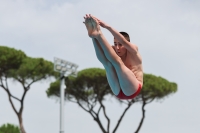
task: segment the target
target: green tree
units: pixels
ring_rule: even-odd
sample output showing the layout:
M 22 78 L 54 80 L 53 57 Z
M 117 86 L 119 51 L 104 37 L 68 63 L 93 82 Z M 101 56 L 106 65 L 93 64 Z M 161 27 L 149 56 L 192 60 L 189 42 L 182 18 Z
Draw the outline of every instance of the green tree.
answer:
M 23 123 L 22 115 L 24 107 L 24 100 L 27 93 L 30 89 L 32 84 L 46 79 L 55 74 L 53 70 L 53 63 L 52 63 L 41 58 L 35 58 L 27 57 L 25 53 L 19 50 L 18 50 L 4 46 L 0 46 L 0 54 L 1 52 L 0 59 L 0 87 L 4 89 L 8 96 L 9 100 L 10 103 L 13 109 L 17 116 L 19 123 L 20 129 L 22 133 L 26 133 L 24 128 Z M 8 84 L 9 84 L 9 79 L 12 79 L 12 81 L 16 81 L 20 83 L 22 85 L 23 91 L 21 98 L 19 98 L 15 96 L 11 93 L 11 89 Z M 13 100 L 19 101 L 20 105 L 19 109 L 18 110 L 14 104 Z
M 79 72 L 77 78 L 73 78 L 73 77 L 66 78 L 66 83 L 67 89 L 65 90 L 66 94 L 66 97 L 68 101 L 78 104 L 82 109 L 88 113 L 93 117 L 94 121 L 96 121 L 103 133 L 110 133 L 110 123 L 111 121 L 109 117 L 106 112 L 106 106 L 104 105 L 105 99 L 108 95 L 114 98 L 120 103 L 126 105 L 116 125 L 112 131 L 112 133 L 116 132 L 123 118 L 128 110 L 134 103 L 138 102 L 142 103 L 142 117 L 138 127 L 134 133 L 138 133 L 143 123 L 145 116 L 145 110 L 144 108 L 146 104 L 150 103 L 154 100 L 159 100 L 177 91 L 177 86 L 175 83 L 171 83 L 165 79 L 161 77 L 159 77 L 149 74 L 144 74 L 144 84 L 140 94 L 135 98 L 131 100 L 121 100 L 115 97 L 111 91 L 111 90 L 108 84 L 106 76 L 106 73 L 104 69 L 96 68 L 88 68 L 90 69 L 86 69 Z M 50 86 L 46 92 L 48 97 L 59 97 L 60 93 L 59 92 L 59 81 L 57 81 L 52 83 L 51 82 Z M 102 110 L 107 122 L 107 127 L 104 127 L 100 119 L 99 115 Z M 96 108 L 98 108 L 97 112 Z
M 19 127 L 8 123 L 9 124 L 3 124 L 0 128 L 0 133 L 20 133 L 20 128 Z

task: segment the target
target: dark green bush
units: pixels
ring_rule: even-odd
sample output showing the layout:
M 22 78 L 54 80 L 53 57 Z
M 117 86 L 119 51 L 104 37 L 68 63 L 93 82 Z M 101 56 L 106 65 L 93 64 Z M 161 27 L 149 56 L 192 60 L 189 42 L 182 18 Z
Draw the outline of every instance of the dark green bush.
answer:
M 8 124 L 10 123 L 6 124 L 3 124 L 0 128 L 0 133 L 20 133 L 20 128 L 19 127 L 12 124 Z

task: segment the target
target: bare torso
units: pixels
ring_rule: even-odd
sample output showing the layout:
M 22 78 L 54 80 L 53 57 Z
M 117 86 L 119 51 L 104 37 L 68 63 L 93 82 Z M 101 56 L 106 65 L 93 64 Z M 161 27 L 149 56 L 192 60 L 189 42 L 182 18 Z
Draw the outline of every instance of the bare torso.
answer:
M 127 53 L 124 59 L 122 59 L 122 60 L 126 67 L 130 69 L 134 74 L 135 75 L 137 80 L 141 83 L 142 86 L 143 84 L 143 75 L 142 60 L 141 56 L 138 51 L 137 54 L 133 54 L 135 55 L 131 54 L 127 49 Z

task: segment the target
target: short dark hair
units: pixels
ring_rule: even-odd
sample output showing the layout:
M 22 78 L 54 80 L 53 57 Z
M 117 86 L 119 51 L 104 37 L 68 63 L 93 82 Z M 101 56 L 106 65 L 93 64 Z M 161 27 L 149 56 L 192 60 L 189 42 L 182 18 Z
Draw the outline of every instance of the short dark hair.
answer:
M 122 31 L 118 33 L 122 34 L 130 43 L 130 38 L 128 33 Z

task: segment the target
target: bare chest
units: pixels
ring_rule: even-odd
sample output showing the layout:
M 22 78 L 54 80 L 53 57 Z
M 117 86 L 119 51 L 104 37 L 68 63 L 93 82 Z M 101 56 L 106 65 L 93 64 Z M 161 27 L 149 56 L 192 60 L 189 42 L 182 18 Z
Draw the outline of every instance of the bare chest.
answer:
M 124 65 L 131 70 L 135 70 L 139 69 L 140 64 L 141 66 L 141 61 L 138 56 L 130 56 L 129 53 L 123 61 Z
M 139 54 L 134 56 L 126 55 L 128 56 L 124 59 L 126 60 L 123 60 L 124 65 L 130 70 L 131 70 L 139 81 L 143 82 L 143 76 L 142 61 L 140 56 Z

